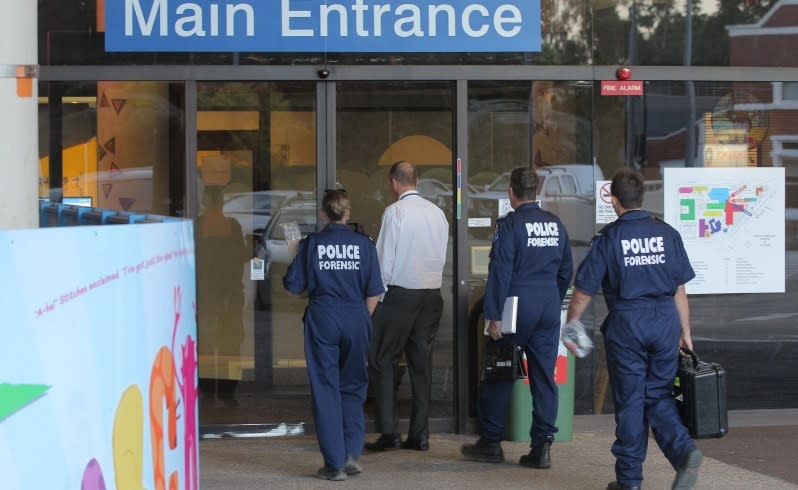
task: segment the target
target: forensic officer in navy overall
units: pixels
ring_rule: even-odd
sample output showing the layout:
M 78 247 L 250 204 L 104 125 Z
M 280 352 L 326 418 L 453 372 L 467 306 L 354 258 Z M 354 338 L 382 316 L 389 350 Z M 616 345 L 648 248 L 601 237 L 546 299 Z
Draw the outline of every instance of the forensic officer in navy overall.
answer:
M 311 234 L 300 242 L 296 255 L 283 279 L 284 288 L 295 295 L 308 291 L 309 302 L 304 315 L 304 347 L 311 387 L 314 419 L 319 444 L 325 465 L 317 471 L 316 477 L 337 481 L 362 471 L 359 461 L 365 434 L 365 425 L 363 409 L 368 383 L 367 361 L 372 324 L 371 316 L 384 290 L 375 246 L 367 235 L 353 231 L 347 224 L 350 214 L 350 202 L 345 191 L 335 190 L 325 193 L 322 203 L 322 215 L 331 221 L 320 232 Z
M 489 320 L 488 333 L 494 342 L 510 342 L 522 348 L 527 356 L 533 407 L 530 452 L 519 460 L 520 465 L 535 468 L 550 468 L 550 448 L 556 428 L 558 390 L 553 378 L 560 337 L 561 305 L 572 277 L 573 265 L 568 234 L 560 219 L 552 213 L 542 210 L 535 200 L 538 181 L 535 169 L 517 168 L 512 171 L 508 193 L 514 211 L 498 220 L 490 254 L 489 272 L 484 301 L 484 317 Z M 469 460 L 500 463 L 504 460 L 501 444 L 514 381 L 483 383 L 480 388 L 478 407 L 480 439 L 474 444 L 465 444 L 460 452 Z M 503 338 L 501 331 L 502 309 L 507 296 L 519 296 L 516 333 Z
M 648 433 L 650 427 L 659 447 L 677 472 L 672 489 L 690 489 L 695 485 L 702 456 L 681 420 L 671 391 L 676 373 L 680 345 L 692 349 L 689 320 L 689 307 L 684 285 L 695 276 L 679 233 L 669 225 L 641 209 L 644 193 L 644 180 L 641 173 L 623 168 L 614 175 L 611 185 L 612 205 L 619 218 L 605 227 L 593 240 L 587 255 L 579 267 L 575 280 L 575 289 L 567 317 L 568 322 L 580 319 L 592 296 L 602 290 L 608 309 L 608 315 L 601 327 L 605 343 L 607 365 L 615 405 L 616 438 L 611 450 L 616 458 L 616 480 L 608 485 L 608 490 L 640 488 L 643 479 L 642 466 L 647 453 Z

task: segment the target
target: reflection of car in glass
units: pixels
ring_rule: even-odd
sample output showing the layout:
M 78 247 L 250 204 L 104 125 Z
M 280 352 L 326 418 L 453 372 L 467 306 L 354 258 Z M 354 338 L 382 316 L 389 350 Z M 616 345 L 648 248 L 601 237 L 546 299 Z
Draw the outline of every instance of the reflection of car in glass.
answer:
M 303 237 L 315 231 L 318 216 L 316 200 L 312 198 L 299 197 L 287 200 L 277 211 L 264 232 L 263 239 L 268 271 L 273 264 L 282 264 L 286 265 L 290 263 L 290 257 L 287 243 L 282 225 L 293 222 L 298 224 Z
M 290 262 L 290 256 L 284 230 L 283 225 L 293 222 L 297 224 L 303 237 L 308 235 L 316 230 L 318 215 L 317 205 L 313 193 L 303 194 L 292 190 L 292 196 L 284 200 L 278 209 L 276 209 L 264 230 L 256 230 L 255 255 L 265 261 L 264 273 L 265 271 L 266 281 L 257 281 L 255 303 L 257 309 L 267 309 L 273 302 L 272 292 L 282 290 L 281 282 Z
M 274 213 L 284 200 L 297 194 L 292 191 L 259 191 L 248 193 L 229 193 L 224 195 L 223 215 L 236 219 L 242 227 L 245 236 L 265 230 Z
M 432 202 L 442 209 L 447 210 L 451 208 L 452 194 L 451 187 L 438 180 L 429 178 L 420 179 L 417 184 L 417 190 L 419 194 Z
M 452 204 L 455 198 L 453 191 L 451 186 L 439 180 L 431 178 L 421 178 L 417 184 L 417 189 L 418 193 L 442 209 L 447 216 L 450 216 L 452 211 Z M 473 186 L 468 186 L 468 192 L 473 194 L 479 191 Z M 469 203 L 472 208 L 474 203 Z
M 537 171 L 538 178 L 537 198 L 541 203 L 541 207 L 556 214 L 566 226 L 572 241 L 588 243 L 594 234 L 595 212 L 595 180 L 603 180 L 603 173 L 597 165 L 577 164 L 567 164 L 541 167 Z M 490 216 L 493 220 L 499 217 L 499 199 L 508 199 L 507 190 L 509 186 L 510 172 L 505 172 L 498 177 L 482 191 L 473 193 L 469 197 L 477 203 L 478 216 Z

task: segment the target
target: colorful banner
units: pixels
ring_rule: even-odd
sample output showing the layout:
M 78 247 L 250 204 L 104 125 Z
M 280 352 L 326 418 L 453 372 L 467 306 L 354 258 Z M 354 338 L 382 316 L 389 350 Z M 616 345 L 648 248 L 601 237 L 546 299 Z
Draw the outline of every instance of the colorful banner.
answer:
M 76 490 L 198 488 L 198 432 L 196 370 L 195 271 L 192 223 L 186 220 L 160 224 L 52 228 L 0 232 L 0 310 L 4 316 L 0 329 L 0 472 L 4 488 L 19 490 L 68 489 Z
M 541 48 L 540 0 L 478 0 L 462 1 L 414 0 L 402 3 L 390 3 L 380 0 L 311 1 L 307 0 L 244 0 L 233 2 L 219 2 L 215 0 L 111 0 L 105 6 L 106 51 L 172 52 L 508 52 L 538 52 Z

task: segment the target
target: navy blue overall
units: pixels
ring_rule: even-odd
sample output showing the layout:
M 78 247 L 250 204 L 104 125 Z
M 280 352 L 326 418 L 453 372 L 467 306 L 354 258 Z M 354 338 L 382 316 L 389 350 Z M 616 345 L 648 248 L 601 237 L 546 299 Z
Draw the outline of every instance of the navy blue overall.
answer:
M 551 441 L 557 429 L 555 425 L 558 401 L 558 389 L 553 379 L 560 334 L 561 305 L 573 274 L 573 265 L 568 234 L 562 222 L 553 214 L 543 210 L 534 202 L 520 205 L 515 211 L 498 220 L 490 254 L 489 272 L 484 302 L 484 315 L 486 319 L 501 320 L 504 301 L 509 296 L 519 296 L 516 329 L 516 334 L 505 337 L 498 342 L 510 342 L 523 348 L 527 356 L 533 408 L 531 432 L 531 447 L 537 447 L 547 440 Z M 481 440 L 496 442 L 503 440 L 505 423 L 514 382 L 510 382 L 483 383 L 480 388 L 478 407 Z
M 367 236 L 353 231 L 345 224 L 329 224 L 322 231 L 310 235 L 300 242 L 295 260 L 291 263 L 283 280 L 284 287 L 289 291 L 298 294 L 308 290 L 309 302 L 304 314 L 305 338 L 304 347 L 312 393 L 314 418 L 319 444 L 326 466 L 330 468 L 343 468 L 347 456 L 358 457 L 362 451 L 365 432 L 363 408 L 368 384 L 367 361 L 372 323 L 365 302 L 365 297 L 378 296 L 384 292 L 375 246 Z
M 609 313 L 601 328 L 605 342 L 608 369 L 615 405 L 616 439 L 611 449 L 616 458 L 616 476 L 619 483 L 626 486 L 639 486 L 642 481 L 642 464 L 647 453 L 648 432 L 650 427 L 657 443 L 675 469 L 695 445 L 679 416 L 672 389 L 678 361 L 681 325 L 673 298 L 677 288 L 695 277 L 679 233 L 669 225 L 641 210 L 626 211 L 618 220 L 606 226 L 592 241 L 590 250 L 579 268 L 574 287 L 592 296 L 602 289 Z

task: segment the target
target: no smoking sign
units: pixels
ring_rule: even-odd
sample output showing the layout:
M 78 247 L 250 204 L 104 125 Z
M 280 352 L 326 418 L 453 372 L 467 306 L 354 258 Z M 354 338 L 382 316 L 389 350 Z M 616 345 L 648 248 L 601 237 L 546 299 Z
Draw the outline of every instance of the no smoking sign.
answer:
M 596 223 L 610 223 L 616 220 L 617 216 L 611 204 L 611 196 L 610 191 L 611 181 L 598 181 L 596 188 Z

